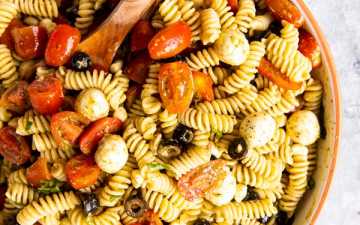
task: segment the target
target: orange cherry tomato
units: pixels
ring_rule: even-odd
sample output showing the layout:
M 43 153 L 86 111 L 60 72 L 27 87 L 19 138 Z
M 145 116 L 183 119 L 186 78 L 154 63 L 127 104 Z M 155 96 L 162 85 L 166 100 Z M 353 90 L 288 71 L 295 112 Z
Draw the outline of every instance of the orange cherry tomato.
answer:
M 304 19 L 301 13 L 297 8 L 291 1 L 287 0 L 266 0 L 266 3 L 268 7 L 275 17 L 279 20 L 285 20 L 294 25 L 298 28 L 302 26 L 304 22 Z
M 79 143 L 80 149 L 84 154 L 88 154 L 92 153 L 92 152 L 98 143 L 103 137 L 106 134 L 113 133 L 117 131 L 121 128 L 122 123 L 123 122 L 118 119 L 113 117 L 106 117 L 98 120 L 93 123 L 87 128 L 85 130 L 82 134 L 79 139 Z
M 146 51 L 141 51 L 143 52 L 138 53 L 129 63 L 126 69 L 125 68 L 126 73 L 129 78 L 130 79 L 140 84 L 143 84 L 148 74 L 150 64 L 152 63 L 152 60 L 149 55 Z
M 16 134 L 15 129 L 11 127 L 4 127 L 0 129 L 0 153 L 4 158 L 12 163 L 19 165 L 21 165 L 25 163 L 30 159 L 31 155 L 30 149 L 24 137 L 20 136 L 21 135 Z
M 62 82 L 57 78 L 53 76 L 48 76 L 42 80 L 36 80 L 31 83 L 28 88 L 28 91 L 31 103 L 34 109 L 43 114 L 52 114 L 58 112 L 60 108 L 64 101 L 64 95 L 63 91 Z
M 140 50 L 146 49 L 150 41 L 155 34 L 155 32 L 151 25 L 149 21 L 145 20 L 141 20 L 137 22 L 137 23 L 133 28 L 131 33 L 130 40 L 131 45 L 130 45 L 132 53 L 133 52 Z
M 186 174 L 181 177 L 178 182 L 178 187 L 180 192 L 187 200 L 192 201 L 198 198 L 203 197 L 205 193 L 211 190 L 217 184 L 225 179 L 226 175 L 226 162 L 223 160 L 214 160 L 199 166 L 193 169 Z
M 81 37 L 80 31 L 78 29 L 66 24 L 61 24 L 56 26 L 54 30 L 51 34 L 49 38 L 45 52 L 45 60 L 46 64 L 53 66 L 60 66 L 65 64 L 71 57 L 75 52 L 80 41 Z
M 312 61 L 312 64 L 313 68 L 316 68 L 320 66 L 321 64 L 321 60 L 315 60 L 320 54 L 320 48 L 315 38 L 310 33 L 303 29 L 300 29 L 299 36 L 299 49 L 298 49 L 301 53 Z
M 191 29 L 185 22 L 181 21 L 172 24 L 164 28 L 157 33 L 151 40 L 148 46 L 148 50 L 152 59 L 162 59 L 169 58 L 175 56 L 187 48 L 191 45 L 191 40 L 192 36 Z
M 236 0 L 228 0 L 228 3 L 230 7 L 232 12 L 235 13 L 237 12 L 239 7 L 238 2 L 240 1 Z
M 301 88 L 302 84 L 290 81 L 286 75 L 284 74 L 270 62 L 264 58 L 263 57 L 258 68 L 259 73 L 263 76 L 266 77 L 280 87 L 289 90 L 297 90 Z
M 80 189 L 88 187 L 96 183 L 97 180 L 101 172 L 99 167 L 97 166 L 93 157 L 81 154 L 73 157 L 66 163 L 65 167 L 65 171 L 67 178 L 68 182 L 70 183 L 72 187 L 76 189 Z
M 19 81 L 18 83 L 13 86 L 9 88 L 2 94 L 0 102 L 0 105 L 7 109 L 18 113 L 22 113 L 29 106 L 28 101 L 28 92 L 27 94 L 28 83 L 25 81 Z
M 52 176 L 49 170 L 46 158 L 42 157 L 38 158 L 26 171 L 26 178 L 29 183 L 34 187 L 39 187 L 43 181 L 51 180 L 52 178 Z
M 91 121 L 79 113 L 74 112 L 70 111 L 64 111 L 55 114 L 52 116 L 50 125 L 52 134 L 55 140 L 59 147 L 63 149 L 67 149 L 72 146 L 76 144 L 79 137 L 83 130 Z
M 29 26 L 25 27 L 15 28 L 11 31 L 15 46 L 15 51 L 22 59 L 27 60 L 42 57 L 44 54 L 48 37 L 46 29 L 42 27 L 38 26 Z
M 15 49 L 13 37 L 12 39 L 11 31 L 15 28 L 18 28 L 26 26 L 20 21 L 22 20 L 17 19 L 13 19 L 10 23 L 6 28 L 2 35 L 1 34 L 0 40 L 0 44 L 5 44 L 10 50 L 14 50 Z
M 142 85 L 135 83 L 131 85 L 130 86 L 126 93 L 126 100 L 125 104 L 128 109 L 132 106 L 133 103 L 135 102 L 136 98 L 140 96 L 142 89 Z
M 194 83 L 191 71 L 186 63 L 179 61 L 174 62 L 161 65 L 159 75 L 159 90 L 161 99 L 165 107 L 169 112 L 174 113 L 179 113 L 184 111 L 190 106 L 194 93 Z
M 210 101 L 214 100 L 214 92 L 212 86 L 213 86 L 213 82 L 209 75 L 205 73 L 197 71 L 192 71 L 193 81 L 194 79 L 195 94 L 202 100 L 206 101 Z

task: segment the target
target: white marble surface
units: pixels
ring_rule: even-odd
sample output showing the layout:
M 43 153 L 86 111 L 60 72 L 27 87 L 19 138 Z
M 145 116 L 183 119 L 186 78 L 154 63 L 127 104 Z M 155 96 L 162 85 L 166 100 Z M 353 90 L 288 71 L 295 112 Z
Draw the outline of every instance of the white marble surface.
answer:
M 317 19 L 330 44 L 335 60 L 340 78 L 340 83 L 342 92 L 343 112 L 343 129 L 340 153 L 332 186 L 325 206 L 321 213 L 317 224 L 322 225 L 360 225 L 360 0 L 305 0 Z

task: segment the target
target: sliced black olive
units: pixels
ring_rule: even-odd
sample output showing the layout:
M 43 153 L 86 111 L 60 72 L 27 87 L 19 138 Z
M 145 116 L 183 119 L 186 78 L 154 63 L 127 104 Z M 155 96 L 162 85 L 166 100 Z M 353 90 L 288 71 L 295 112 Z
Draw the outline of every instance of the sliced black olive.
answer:
M 288 216 L 286 212 L 282 211 L 279 211 L 279 212 L 276 217 L 276 224 L 279 225 L 286 225 L 288 220 Z
M 181 145 L 185 145 L 190 143 L 192 140 L 194 136 L 193 131 L 189 128 L 188 127 L 181 124 L 179 124 L 174 131 L 173 135 L 173 139 Z
M 257 220 L 262 224 L 266 224 L 270 221 L 271 217 L 265 216 Z
M 279 36 L 281 35 L 281 32 L 280 32 L 282 28 L 282 25 L 280 21 L 276 20 L 272 22 L 269 27 L 269 30 L 273 33 Z
M 181 153 L 181 149 L 180 147 L 177 143 L 173 141 L 173 142 L 164 143 L 162 146 L 161 144 L 159 148 L 157 151 L 158 156 L 165 161 L 170 160 L 180 155 Z
M 77 16 L 78 16 L 78 10 L 76 6 L 72 6 L 68 8 L 65 11 L 65 16 L 68 21 L 72 24 L 75 24 Z
M 81 197 L 83 208 L 84 211 L 87 215 L 92 213 L 96 211 L 99 207 L 100 205 L 98 200 L 95 194 L 91 193 L 89 194 L 83 194 Z
M 90 58 L 86 53 L 80 52 L 78 52 L 74 54 L 71 59 L 71 65 L 74 70 L 81 71 L 88 70 L 91 66 L 92 63 Z
M 201 219 L 197 219 L 193 224 L 194 225 L 210 225 L 210 222 L 205 219 L 199 218 Z
M 168 63 L 178 61 L 185 61 L 185 59 L 186 57 L 181 55 L 177 55 L 175 56 L 170 58 L 164 59 L 161 60 L 162 63 Z
M 228 150 L 228 153 L 231 158 L 236 159 L 240 159 L 246 155 L 247 153 L 247 145 L 244 139 L 243 138 L 239 138 L 234 140 L 230 143 Z
M 142 198 L 136 197 L 132 197 L 134 198 L 130 198 L 125 201 L 125 212 L 130 216 L 136 218 L 141 217 L 144 213 L 147 207 L 146 208 L 146 203 Z
M 248 187 L 247 194 L 245 198 L 244 197 L 244 201 L 250 201 L 259 199 L 259 197 L 256 191 L 252 188 Z

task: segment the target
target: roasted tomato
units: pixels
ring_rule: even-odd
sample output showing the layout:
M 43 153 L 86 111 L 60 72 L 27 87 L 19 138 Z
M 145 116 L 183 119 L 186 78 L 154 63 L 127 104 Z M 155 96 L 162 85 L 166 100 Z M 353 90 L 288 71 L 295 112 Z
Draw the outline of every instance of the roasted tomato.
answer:
M 65 111 L 54 114 L 52 117 L 50 126 L 51 128 L 51 132 L 56 142 L 60 148 L 67 149 L 72 145 L 76 144 L 78 139 L 84 128 L 86 126 L 90 123 L 90 120 L 78 113 L 70 111 Z
M 146 49 L 148 45 L 148 44 L 152 38 L 154 36 L 155 32 L 151 25 L 149 21 L 145 20 L 139 20 L 132 30 L 130 38 L 131 44 L 131 51 L 134 52 L 140 50 Z
M 193 97 L 194 93 L 194 83 L 191 71 L 186 63 L 178 61 L 179 62 L 175 62 L 164 64 L 161 66 L 159 74 L 159 90 L 161 99 L 163 102 L 165 107 L 169 112 L 174 113 L 179 113 L 185 111 L 189 107 Z
M 0 129 L 0 153 L 4 158 L 12 163 L 19 165 L 21 165 L 28 161 L 30 159 L 31 155 L 30 149 L 24 137 L 20 136 L 21 135 L 16 134 L 15 129 L 11 127 L 4 127 Z
M 0 102 L 0 105 L 7 109 L 18 113 L 22 113 L 29 106 L 28 101 L 28 92 L 27 94 L 28 83 L 25 81 L 19 81 L 18 83 L 13 86 L 9 88 L 2 94 Z
M 142 217 L 136 222 L 131 224 L 132 225 L 163 225 L 163 224 L 160 218 L 159 219 L 159 215 L 152 210 L 146 210 L 146 211 Z
M 302 85 L 303 84 L 290 81 L 286 75 L 284 74 L 270 62 L 264 58 L 263 57 L 258 68 L 259 73 L 263 76 L 266 77 L 280 87 L 289 90 L 298 90 Z
M 148 74 L 150 63 L 151 65 L 152 60 L 146 51 L 141 51 L 143 52 L 138 53 L 130 62 L 125 71 L 129 78 L 130 79 L 138 83 L 143 84 Z
M 58 112 L 60 108 L 64 101 L 64 95 L 63 91 L 62 82 L 57 78 L 53 76 L 48 76 L 42 80 L 36 80 L 31 83 L 28 88 L 28 91 L 31 103 L 34 109 L 43 114 L 52 114 Z
M 42 27 L 38 26 L 28 26 L 26 27 L 14 28 L 11 32 L 14 41 L 15 47 L 15 51 L 22 59 L 27 60 L 42 57 L 44 54 L 45 49 L 48 36 L 46 29 Z
M 139 84 L 133 83 L 128 89 L 126 93 L 126 100 L 125 104 L 128 109 L 129 109 L 136 99 L 136 98 L 140 96 L 142 88 L 143 87 Z
M 225 179 L 226 175 L 226 162 L 223 160 L 214 160 L 193 169 L 186 174 L 181 177 L 178 182 L 178 188 L 181 193 L 187 200 L 192 201 L 203 196 L 207 192 L 211 190 L 217 184 Z
M 107 117 L 100 119 L 91 124 L 82 134 L 79 139 L 79 143 L 80 149 L 84 154 L 90 154 L 94 149 L 97 144 L 102 138 L 105 134 L 112 133 L 113 133 L 119 130 L 122 124 L 122 123 L 119 119 L 112 117 Z
M 303 29 L 300 29 L 299 40 L 299 51 L 305 56 L 311 60 L 313 68 L 316 68 L 320 66 L 321 64 L 320 48 L 315 38 L 310 33 Z
M 164 28 L 157 33 L 151 40 L 148 46 L 148 50 L 152 59 L 164 59 L 176 56 L 178 54 L 190 46 L 192 36 L 191 29 L 185 22 L 181 21 L 172 24 Z
M 232 12 L 235 13 L 237 13 L 239 7 L 238 2 L 240 1 L 236 0 L 228 0 L 228 3 L 230 7 Z
M 65 170 L 66 175 L 68 180 L 72 187 L 76 189 L 80 189 L 88 187 L 96 183 L 97 180 L 100 174 L 100 168 L 96 165 L 95 161 L 92 156 L 89 156 L 81 154 L 73 157 L 66 163 Z
M 37 159 L 37 161 L 32 164 L 26 171 L 26 178 L 29 183 L 34 187 L 39 187 L 43 181 L 51 180 L 52 178 L 51 174 L 49 170 L 46 158 L 42 157 L 41 157 Z
M 70 59 L 72 55 L 76 50 L 81 38 L 80 30 L 69 25 L 63 24 L 59 24 L 61 25 L 57 25 L 53 32 L 51 34 L 46 48 L 45 55 L 45 60 L 46 64 L 53 66 L 59 66 L 63 65 Z
M 302 26 L 304 22 L 304 18 L 303 18 L 301 13 L 293 3 L 289 0 L 266 0 L 266 3 L 268 7 L 275 17 L 279 20 L 285 20 L 294 25 L 298 28 Z
M 192 74 L 194 82 L 195 92 L 196 96 L 202 100 L 206 101 L 210 101 L 214 100 L 214 94 L 212 86 L 213 86 L 213 82 L 209 75 L 208 74 L 197 71 L 193 71 Z
M 15 49 L 14 45 L 14 41 L 12 37 L 11 32 L 14 28 L 18 28 L 26 26 L 20 21 L 22 20 L 17 19 L 13 19 L 10 23 L 6 28 L 4 32 L 3 33 L 0 38 L 0 42 L 1 44 L 5 44 L 9 49 L 13 50 Z

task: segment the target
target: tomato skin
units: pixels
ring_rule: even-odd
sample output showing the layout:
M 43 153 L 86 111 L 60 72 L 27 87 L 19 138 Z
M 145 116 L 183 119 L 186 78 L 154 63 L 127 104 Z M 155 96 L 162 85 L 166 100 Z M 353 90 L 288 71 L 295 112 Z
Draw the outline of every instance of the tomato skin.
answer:
M 60 148 L 64 149 L 68 149 L 71 145 L 75 145 L 84 128 L 90 123 L 90 120 L 78 113 L 71 111 L 64 111 L 57 113 L 52 116 L 50 126 L 52 134 L 56 142 Z
M 282 88 L 289 90 L 297 90 L 301 88 L 302 84 L 290 81 L 286 75 L 284 74 L 270 62 L 264 58 L 263 57 L 258 68 L 259 74 L 269 79 L 277 85 Z
M 185 22 L 181 21 L 172 24 L 164 28 L 157 33 L 151 40 L 148 46 L 148 50 L 150 55 L 152 59 L 164 59 L 169 58 L 175 56 L 187 48 L 191 45 L 191 40 L 192 36 L 191 29 Z
M 96 164 L 94 158 L 91 156 L 81 154 L 71 158 L 66 164 L 65 167 L 65 171 L 67 178 L 68 182 L 70 183 L 72 187 L 76 189 L 80 189 L 88 187 L 96 183 L 97 180 L 100 174 L 100 169 Z
M 235 13 L 237 12 L 239 7 L 238 2 L 240 1 L 236 0 L 227 0 L 232 12 Z
M 88 154 L 92 153 L 98 142 L 103 138 L 105 134 L 113 133 L 117 131 L 121 128 L 122 123 L 123 122 L 118 119 L 113 117 L 106 117 L 98 120 L 91 124 L 82 134 L 79 139 L 79 143 L 80 149 L 84 154 Z
M 48 76 L 42 80 L 36 80 L 31 83 L 28 88 L 28 91 L 31 103 L 34 109 L 43 114 L 51 115 L 59 111 L 60 108 L 64 101 L 64 95 L 63 91 L 62 82 L 57 78 L 53 76 Z
M 39 157 L 26 171 L 26 178 L 29 183 L 34 187 L 39 187 L 43 181 L 51 180 L 52 178 L 52 176 L 50 172 L 48 167 L 46 158 L 42 157 Z
M 314 68 L 316 68 L 320 66 L 322 61 L 316 62 L 312 59 L 318 54 L 320 54 L 320 48 L 316 40 L 312 35 L 312 34 L 303 29 L 300 29 L 299 36 L 299 45 L 298 49 L 301 53 L 312 61 L 313 67 Z
M 60 66 L 65 64 L 71 57 L 75 52 L 80 41 L 81 37 L 80 31 L 78 29 L 66 24 L 61 24 L 56 26 L 54 30 L 50 35 L 45 52 L 45 60 L 46 64 L 53 66 Z
M 4 32 L 1 36 L 0 38 L 0 42 L 1 44 L 5 44 L 10 50 L 15 50 L 14 41 L 12 37 L 11 32 L 14 28 L 20 28 L 26 26 L 20 21 L 22 20 L 17 19 L 13 19 L 7 27 Z
M 197 96 L 198 97 L 202 100 L 206 101 L 210 101 L 214 100 L 214 92 L 212 86 L 213 86 L 213 82 L 209 75 L 208 74 L 197 71 L 192 71 L 192 74 L 194 82 L 195 92 Z
M 186 63 L 179 61 L 174 62 L 161 65 L 159 75 L 159 90 L 161 99 L 163 102 L 165 107 L 169 112 L 174 113 L 180 113 L 186 110 L 190 106 L 194 93 L 194 83 L 191 71 Z
M 136 82 L 140 84 L 143 84 L 148 74 L 150 64 L 152 63 L 152 60 L 149 55 L 146 51 L 141 51 L 143 52 L 138 53 L 129 63 L 126 69 L 125 68 L 126 73 L 131 80 Z
M 207 192 L 211 190 L 217 184 L 225 179 L 226 175 L 226 162 L 223 160 L 214 160 L 199 166 L 193 169 L 181 177 L 178 182 L 178 187 L 180 192 L 187 200 L 192 201 L 203 196 Z
M 127 108 L 130 108 L 133 103 L 135 102 L 136 98 L 140 96 L 142 89 L 142 85 L 138 84 L 134 83 L 136 84 L 131 84 L 126 93 L 126 100 L 125 104 Z
M 19 81 L 18 83 L 13 86 L 9 88 L 2 94 L 0 102 L 0 106 L 2 106 L 9 110 L 19 113 L 21 113 L 25 111 L 28 107 L 29 106 L 28 101 L 28 91 L 27 93 L 28 83 L 25 81 Z
M 131 45 L 130 45 L 132 53 L 133 52 L 145 49 L 147 48 L 148 44 L 152 38 L 155 34 L 155 32 L 151 25 L 149 21 L 145 20 L 141 20 L 137 22 L 132 30 L 132 32 L 130 38 Z
M 0 129 L 0 153 L 4 158 L 12 163 L 19 165 L 21 165 L 25 163 L 30 159 L 31 155 L 30 149 L 24 137 L 20 136 L 21 135 L 16 134 L 15 129 L 11 127 L 4 127 Z
M 269 9 L 278 20 L 285 20 L 292 24 L 297 28 L 301 27 L 304 23 L 304 19 L 301 13 L 293 3 L 288 0 L 266 0 L 266 3 Z

